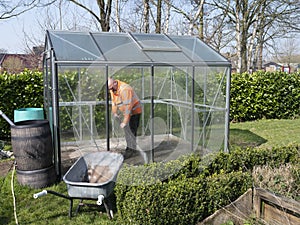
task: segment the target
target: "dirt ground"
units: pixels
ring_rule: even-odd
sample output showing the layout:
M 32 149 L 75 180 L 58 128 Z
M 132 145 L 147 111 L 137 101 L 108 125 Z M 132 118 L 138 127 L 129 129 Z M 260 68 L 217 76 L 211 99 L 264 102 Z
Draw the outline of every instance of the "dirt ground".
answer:
M 13 168 L 14 160 L 12 159 L 7 159 L 5 160 L 0 160 L 0 177 L 5 177 L 9 171 L 11 171 Z

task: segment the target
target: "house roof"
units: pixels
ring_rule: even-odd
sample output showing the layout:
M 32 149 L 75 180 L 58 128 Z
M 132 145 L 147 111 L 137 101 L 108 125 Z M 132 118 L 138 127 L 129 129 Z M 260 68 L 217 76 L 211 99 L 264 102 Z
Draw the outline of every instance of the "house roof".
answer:
M 277 63 L 273 62 L 269 62 L 263 65 L 265 67 L 273 66 L 280 67 L 281 65 Z
M 4 53 L 0 53 L 0 66 L 1 66 L 6 54 Z

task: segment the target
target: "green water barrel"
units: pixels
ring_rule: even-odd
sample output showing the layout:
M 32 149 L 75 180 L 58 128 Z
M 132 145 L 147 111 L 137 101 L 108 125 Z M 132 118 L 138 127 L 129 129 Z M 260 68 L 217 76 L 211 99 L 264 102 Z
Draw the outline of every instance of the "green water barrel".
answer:
M 44 118 L 44 112 L 43 108 L 22 108 L 14 110 L 14 122 L 24 121 L 31 120 L 43 120 Z

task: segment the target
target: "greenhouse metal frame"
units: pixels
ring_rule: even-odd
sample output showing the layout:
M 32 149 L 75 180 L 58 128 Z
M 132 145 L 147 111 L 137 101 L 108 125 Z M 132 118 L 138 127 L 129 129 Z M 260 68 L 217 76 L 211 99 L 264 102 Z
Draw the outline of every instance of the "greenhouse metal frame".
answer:
M 112 118 L 110 108 L 111 104 L 109 93 L 107 89 L 107 79 L 111 77 L 122 80 L 133 86 L 142 103 L 143 108 L 138 135 L 139 151 L 147 153 L 145 163 L 175 159 L 183 154 L 199 151 L 203 154 L 221 150 L 228 151 L 229 123 L 229 101 L 231 66 L 229 61 L 206 44 L 197 37 L 161 34 L 120 33 L 102 32 L 80 32 L 48 30 L 46 34 L 43 62 L 44 74 L 44 108 L 51 127 L 54 149 L 54 159 L 58 175 L 61 175 L 61 162 L 62 152 L 69 146 L 77 146 L 73 152 L 83 154 L 91 149 L 98 150 L 113 150 L 124 147 L 124 134 Z M 158 147 L 167 148 L 171 145 L 162 145 L 164 140 L 171 141 L 170 137 L 176 138 L 175 147 L 165 155 L 158 153 Z

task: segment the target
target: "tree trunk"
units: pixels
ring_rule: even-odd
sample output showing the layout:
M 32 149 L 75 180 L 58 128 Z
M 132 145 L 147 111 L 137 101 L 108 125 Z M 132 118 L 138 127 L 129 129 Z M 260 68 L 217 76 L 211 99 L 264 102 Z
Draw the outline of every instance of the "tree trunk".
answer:
M 204 8 L 202 5 L 201 13 L 199 15 L 199 26 L 198 31 L 199 35 L 198 33 L 200 39 L 203 40 L 204 40 Z M 204 5 L 204 2 L 203 3 Z
M 143 12 L 144 22 L 143 29 L 144 33 L 149 33 L 149 12 L 150 8 L 149 4 L 149 0 L 144 0 L 143 5 L 144 3 L 144 8 Z
M 169 33 L 169 27 L 171 12 L 171 7 L 170 0 L 165 0 L 166 6 L 166 11 L 167 11 L 166 15 L 165 24 L 163 30 L 164 28 L 163 32 L 165 33 Z
M 105 5 L 105 1 L 103 0 L 97 0 L 97 3 L 99 7 L 100 13 L 100 23 L 102 31 L 107 32 L 110 30 L 110 20 L 111 12 L 112 0 L 107 0 L 106 7 Z
M 241 37 L 241 62 L 240 73 L 246 72 L 247 70 L 247 36 L 248 32 L 244 30 L 243 31 Z
M 155 32 L 157 33 L 161 33 L 161 19 L 162 13 L 161 15 L 162 4 L 162 0 L 157 0 L 157 14 L 156 27 Z
M 119 6 L 119 0 L 115 0 L 116 2 L 116 16 L 117 30 L 119 32 L 121 32 L 121 27 L 120 20 L 119 9 L 120 11 Z

